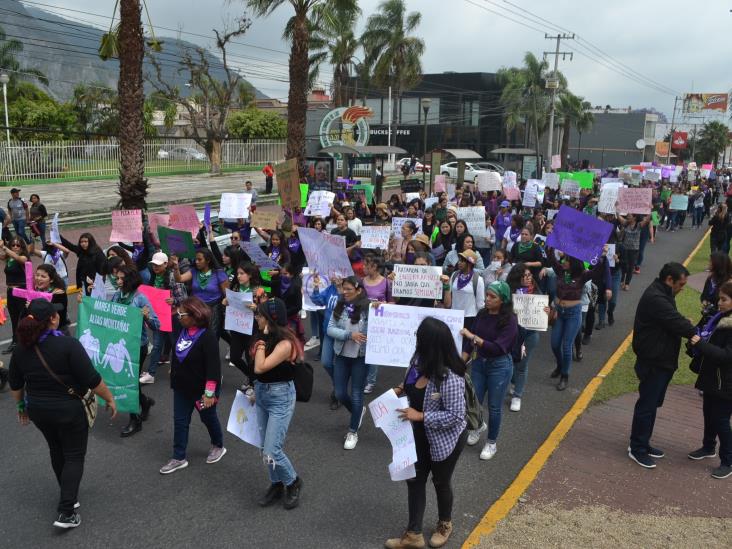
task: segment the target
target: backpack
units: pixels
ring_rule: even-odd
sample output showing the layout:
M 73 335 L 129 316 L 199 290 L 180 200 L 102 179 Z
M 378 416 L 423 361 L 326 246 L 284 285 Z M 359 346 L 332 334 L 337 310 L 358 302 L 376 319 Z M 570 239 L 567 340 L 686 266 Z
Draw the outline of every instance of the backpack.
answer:
M 465 418 L 467 422 L 467 428 L 471 430 L 476 430 L 480 428 L 484 421 L 483 418 L 483 408 L 480 403 L 476 394 L 470 375 L 466 372 L 464 379 L 465 379 L 465 390 L 464 394 L 465 398 L 466 413 Z
M 312 395 L 314 381 L 313 366 L 306 362 L 299 362 L 295 364 L 295 373 L 294 382 L 296 393 L 296 401 L 303 402 L 308 402 Z

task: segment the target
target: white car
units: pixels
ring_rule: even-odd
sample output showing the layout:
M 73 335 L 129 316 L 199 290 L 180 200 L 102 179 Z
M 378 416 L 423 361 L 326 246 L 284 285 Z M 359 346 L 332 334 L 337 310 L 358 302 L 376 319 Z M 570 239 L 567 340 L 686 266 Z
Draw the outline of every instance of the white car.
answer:
M 160 149 L 157 154 L 158 159 L 184 160 L 189 161 L 193 160 L 198 161 L 206 161 L 208 158 L 206 154 L 192 147 L 177 147 L 169 150 Z
M 465 162 L 464 179 L 466 181 L 476 183 L 478 174 L 481 173 L 487 173 L 493 170 L 482 169 L 474 164 L 473 163 Z M 458 161 L 440 165 L 440 172 L 441 174 L 454 179 L 458 177 Z
M 404 165 L 409 166 L 411 162 L 411 158 L 406 157 L 401 159 L 396 162 L 396 168 L 398 171 L 402 171 Z M 415 167 L 415 171 L 421 173 L 424 167 L 421 161 L 417 161 Z M 426 167 L 426 172 L 429 173 L 430 171 L 430 167 L 429 163 Z

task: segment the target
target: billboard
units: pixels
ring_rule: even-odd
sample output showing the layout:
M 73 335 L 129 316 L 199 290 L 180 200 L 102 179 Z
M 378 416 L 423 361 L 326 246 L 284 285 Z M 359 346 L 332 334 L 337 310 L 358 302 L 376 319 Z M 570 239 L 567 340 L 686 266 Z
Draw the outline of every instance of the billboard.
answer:
M 688 132 L 676 131 L 672 133 L 672 149 L 684 149 L 688 147 Z
M 683 108 L 683 113 L 696 113 L 709 110 L 717 110 L 723 112 L 727 112 L 728 102 L 728 93 L 688 93 L 684 95 Z

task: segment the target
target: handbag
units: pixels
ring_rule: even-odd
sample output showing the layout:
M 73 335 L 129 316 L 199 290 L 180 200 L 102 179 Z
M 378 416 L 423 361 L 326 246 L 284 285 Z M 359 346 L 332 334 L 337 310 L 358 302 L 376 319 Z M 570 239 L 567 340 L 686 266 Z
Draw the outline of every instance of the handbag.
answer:
M 79 398 L 85 411 L 88 427 L 91 428 L 94 424 L 98 410 L 98 406 L 95 394 L 90 388 L 84 396 L 79 395 L 74 389 L 66 385 L 50 368 L 37 345 L 34 348 L 42 364 L 51 376 L 60 384 L 65 387 L 68 394 Z
M 295 373 L 294 382 L 296 393 L 296 401 L 303 402 L 308 402 L 312 395 L 314 381 L 313 366 L 306 362 L 295 363 Z

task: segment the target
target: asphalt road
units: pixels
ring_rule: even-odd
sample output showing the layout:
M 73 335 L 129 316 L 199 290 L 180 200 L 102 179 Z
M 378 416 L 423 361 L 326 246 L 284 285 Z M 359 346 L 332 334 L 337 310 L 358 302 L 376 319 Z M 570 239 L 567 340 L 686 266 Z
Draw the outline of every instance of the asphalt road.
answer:
M 348 424 L 347 412 L 328 410 L 329 381 L 322 368 L 315 366 L 316 386 L 311 403 L 298 403 L 285 448 L 304 482 L 300 508 L 286 512 L 280 505 L 261 510 L 255 502 L 269 482 L 257 449 L 226 433 L 227 454 L 217 465 L 204 463 L 209 444 L 205 429 L 194 414 L 188 451 L 189 468 L 165 477 L 157 472 L 172 454 L 172 396 L 165 367 L 160 368 L 156 383 L 144 390 L 158 402 L 142 432 L 127 440 L 118 437 L 127 417 L 112 422 L 102 413 L 91 434 L 80 498 L 83 523 L 79 529 L 61 534 L 52 526 L 58 494 L 44 439 L 33 426 L 22 428 L 16 423 L 15 408 L 9 393 L 0 394 L 0 485 L 0 538 L 3 547 L 140 547 L 232 547 L 380 548 L 386 538 L 400 533 L 407 521 L 406 484 L 390 481 L 387 468 L 391 455 L 388 439 L 366 418 L 356 450 L 344 452 L 342 445 Z M 488 462 L 478 460 L 481 445 L 466 449 L 455 471 L 454 535 L 448 547 L 458 547 L 494 501 L 498 498 L 629 331 L 637 299 L 665 261 L 685 259 L 703 233 L 686 229 L 673 234 L 661 233 L 655 245 L 648 245 L 642 274 L 634 278 L 631 292 L 622 292 L 615 326 L 595 333 L 582 363 L 574 364 L 568 391 L 557 392 L 548 376 L 554 365 L 547 334 L 543 335 L 532 362 L 521 413 L 505 412 L 496 456 Z M 234 393 L 242 378 L 238 371 L 223 365 L 224 388 L 219 417 L 225 426 Z M 375 396 L 399 382 L 403 369 L 383 367 Z M 437 518 L 433 491 L 429 485 L 425 530 L 429 534 Z M 0 339 L 7 340 L 9 328 L 0 327 Z

